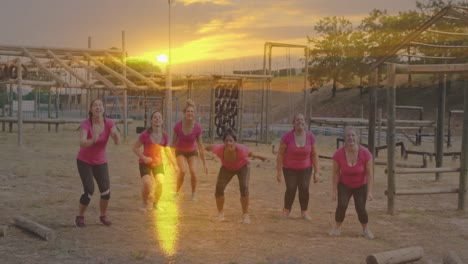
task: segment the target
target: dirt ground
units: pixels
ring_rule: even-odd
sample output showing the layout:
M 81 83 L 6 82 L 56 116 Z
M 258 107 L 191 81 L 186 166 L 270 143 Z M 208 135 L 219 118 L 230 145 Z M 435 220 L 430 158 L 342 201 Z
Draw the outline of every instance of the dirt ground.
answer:
M 443 255 L 452 249 L 468 264 L 468 213 L 457 211 L 457 198 L 455 194 L 411 196 L 398 196 L 396 200 L 397 214 L 387 215 L 386 178 L 383 166 L 376 166 L 374 201 L 368 203 L 370 226 L 376 236 L 375 240 L 367 240 L 360 236 L 360 226 L 351 201 L 340 237 L 329 237 L 327 233 L 334 218 L 335 203 L 330 199 L 331 182 L 331 160 L 320 159 L 320 183 L 312 184 L 309 208 L 312 221 L 304 221 L 299 216 L 299 206 L 296 198 L 290 220 L 278 218 L 282 204 L 285 186 L 275 181 L 275 158 L 269 145 L 246 144 L 254 151 L 263 153 L 272 160 L 268 163 L 252 160 L 250 188 L 252 224 L 240 224 L 241 216 L 237 179 L 233 179 L 226 189 L 225 222 L 215 222 L 216 210 L 214 195 L 215 182 L 220 163 L 212 154 L 208 155 L 209 175 L 199 174 L 199 201 L 191 202 L 189 176 L 183 186 L 184 195 L 177 200 L 175 209 L 168 209 L 146 214 L 139 210 L 141 185 L 136 158 L 130 149 L 137 135 L 131 132 L 128 140 L 117 147 L 109 143 L 108 152 L 112 191 L 109 212 L 113 225 L 107 228 L 98 222 L 98 195 L 94 195 L 86 215 L 87 228 L 75 228 L 74 221 L 82 189 L 75 160 L 78 149 L 78 133 L 75 126 L 61 128 L 59 132 L 48 133 L 45 127 L 26 126 L 23 147 L 17 148 L 16 133 L 0 132 L 0 226 L 8 225 L 6 236 L 0 238 L 0 263 L 182 263 L 364 263 L 369 254 L 413 246 L 420 246 L 425 250 L 424 258 L 416 263 L 441 263 Z M 440 181 L 434 181 L 434 175 L 413 175 L 397 176 L 397 189 L 405 189 L 458 186 L 458 173 L 444 175 Z M 23 216 L 55 230 L 57 238 L 54 242 L 48 242 L 13 225 L 14 216 Z M 335 148 L 335 137 L 318 136 L 318 147 L 320 154 L 330 156 Z M 457 160 L 446 159 L 446 166 L 457 166 Z M 421 162 L 417 157 L 412 162 Z

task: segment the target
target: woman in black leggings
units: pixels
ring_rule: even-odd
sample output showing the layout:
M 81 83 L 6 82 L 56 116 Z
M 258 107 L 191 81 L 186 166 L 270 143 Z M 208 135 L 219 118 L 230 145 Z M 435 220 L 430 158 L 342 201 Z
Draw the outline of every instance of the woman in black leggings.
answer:
M 344 220 L 346 211 L 351 197 L 353 197 L 356 211 L 360 222 L 362 226 L 362 235 L 369 239 L 373 239 L 375 237 L 368 227 L 368 215 L 366 209 L 366 199 L 372 200 L 372 184 L 373 180 L 372 169 L 372 156 L 368 149 L 359 144 L 358 134 L 357 130 L 352 127 L 345 127 L 344 131 L 345 145 L 337 150 L 333 156 L 332 194 L 332 198 L 337 201 L 337 206 L 335 214 L 335 226 L 329 233 L 330 236 L 339 236 L 341 233 L 341 226 Z
M 224 191 L 228 183 L 230 182 L 234 175 L 238 176 L 241 199 L 240 197 L 243 215 L 242 223 L 246 224 L 250 224 L 250 218 L 248 213 L 249 199 L 249 188 L 250 170 L 248 157 L 257 158 L 263 161 L 267 159 L 263 156 L 252 152 L 244 145 L 236 143 L 237 139 L 236 134 L 231 130 L 229 128 L 223 136 L 224 144 L 221 144 L 206 146 L 206 150 L 211 151 L 220 158 L 222 165 L 219 172 L 217 181 L 215 194 L 218 213 L 217 221 L 224 221 Z
M 99 188 L 100 196 L 100 222 L 107 226 L 112 224 L 107 215 L 107 209 L 110 196 L 110 185 L 106 152 L 106 148 L 109 137 L 112 137 L 115 144 L 119 144 L 120 138 L 119 133 L 113 121 L 104 117 L 104 112 L 103 101 L 96 99 L 91 102 L 89 114 L 89 118 L 83 121 L 80 126 L 80 149 L 77 158 L 77 164 L 78 170 L 83 186 L 83 193 L 79 201 L 79 212 L 75 219 L 75 225 L 78 227 L 85 227 L 84 214 L 94 192 L 94 178 Z

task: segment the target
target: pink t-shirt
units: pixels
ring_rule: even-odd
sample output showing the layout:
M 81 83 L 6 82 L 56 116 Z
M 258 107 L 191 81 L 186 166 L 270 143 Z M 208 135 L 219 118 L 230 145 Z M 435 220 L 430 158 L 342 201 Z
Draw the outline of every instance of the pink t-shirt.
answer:
M 339 182 L 350 188 L 357 188 L 367 183 L 366 164 L 368 161 L 372 159 L 372 155 L 367 148 L 360 146 L 359 149 L 358 158 L 355 166 L 349 166 L 347 162 L 344 147 L 342 147 L 336 151 L 332 158 L 338 163 L 340 169 L 339 176 Z
M 162 154 L 163 148 L 167 146 L 168 142 L 167 134 L 163 133 L 162 132 L 162 137 L 161 142 L 157 143 L 153 143 L 153 142 L 151 138 L 151 133 L 150 133 L 147 128 L 143 133 L 141 133 L 139 137 L 139 141 L 143 144 L 143 154 L 148 157 L 152 157 L 152 161 L 149 165 L 153 167 L 163 163 Z M 139 163 L 144 163 L 143 159 L 139 159 Z
M 251 151 L 245 146 L 240 144 L 236 144 L 237 155 L 237 159 L 233 162 L 229 162 L 224 159 L 224 153 L 225 145 L 223 144 L 216 144 L 218 145 L 213 145 L 212 148 L 213 153 L 219 157 L 223 166 L 228 169 L 232 171 L 236 171 L 240 169 L 249 163 L 248 156 L 250 155 Z
M 174 128 L 174 132 L 177 136 L 177 140 L 175 145 L 175 149 L 181 151 L 186 152 L 190 152 L 198 150 L 197 139 L 202 133 L 202 129 L 201 126 L 197 123 L 195 123 L 191 133 L 187 135 L 184 134 L 182 128 L 182 121 L 180 121 L 175 124 Z
M 114 121 L 105 117 L 104 122 L 104 128 L 103 132 L 99 135 L 98 139 L 95 143 L 90 146 L 86 147 L 80 147 L 78 154 L 77 159 L 92 165 L 96 165 L 103 164 L 107 162 L 106 150 L 106 146 L 111 132 L 111 130 L 114 126 Z M 80 128 L 82 130 L 87 130 L 87 139 L 92 139 L 92 125 L 90 119 L 86 119 L 81 123 Z
M 304 169 L 312 167 L 311 155 L 312 147 L 315 143 L 315 137 L 312 132 L 306 130 L 306 144 L 302 147 L 297 147 L 295 142 L 294 135 L 294 131 L 292 130 L 284 135 L 281 140 L 286 146 L 286 151 L 284 156 L 283 165 L 284 168 L 300 170 L 300 169 Z

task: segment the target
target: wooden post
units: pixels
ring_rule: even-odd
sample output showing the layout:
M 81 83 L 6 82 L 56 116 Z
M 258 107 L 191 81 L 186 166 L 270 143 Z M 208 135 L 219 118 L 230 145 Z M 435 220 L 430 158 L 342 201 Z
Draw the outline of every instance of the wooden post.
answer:
M 242 142 L 242 129 L 243 131 L 242 122 L 243 118 L 244 100 L 244 79 L 240 79 L 237 81 L 237 85 L 239 88 L 239 97 L 237 105 L 238 109 L 237 110 L 238 115 L 237 116 L 237 124 L 238 129 L 237 133 L 236 131 L 238 139 Z
M 377 142 L 377 146 L 381 146 L 381 140 L 382 124 L 382 108 L 379 108 L 378 111 L 378 116 L 377 121 L 378 125 Z
M 37 235 L 43 239 L 47 241 L 54 241 L 56 237 L 54 230 L 32 221 L 24 217 L 19 216 L 14 218 L 14 224 L 17 226 L 27 230 Z
M 49 87 L 48 90 L 48 118 L 51 118 L 51 111 L 52 97 L 52 93 L 51 91 L 52 87 Z M 48 132 L 52 131 L 51 130 L 51 124 L 48 124 Z
M 468 168 L 467 164 L 468 152 L 468 81 L 465 79 L 464 88 L 464 102 L 463 125 L 463 129 L 462 140 L 460 166 L 459 186 L 458 205 L 458 210 L 465 211 L 465 206 L 467 183 Z
M 9 88 L 9 98 L 10 96 L 9 104 L 10 108 L 9 109 L 9 116 L 12 117 L 13 115 L 13 103 L 14 99 L 13 92 L 13 83 L 10 83 Z M 10 122 L 9 125 L 9 132 L 11 133 L 13 129 L 13 123 Z
M 266 141 L 265 143 L 269 144 L 271 140 L 270 131 L 270 124 L 271 120 L 270 116 L 271 108 L 271 81 L 272 80 L 268 79 L 266 89 Z M 268 70 L 267 74 L 270 75 L 271 73 L 271 69 L 272 57 L 271 59 L 272 51 L 272 47 L 271 44 L 268 48 Z
M 395 64 L 387 64 L 387 116 L 388 114 L 387 121 L 387 161 L 388 163 L 387 168 L 388 172 L 387 177 L 387 203 L 388 201 L 387 210 L 388 214 L 395 214 L 395 148 L 395 142 L 396 144 L 395 135 L 395 107 L 396 95 L 395 97 L 396 89 L 396 83 Z
M 215 128 L 214 122 L 215 116 L 214 118 L 215 112 L 215 99 L 216 101 L 215 94 L 215 89 L 218 82 L 218 79 L 213 79 L 211 83 L 211 92 L 210 109 L 210 113 L 209 118 L 210 122 L 209 125 L 210 139 L 210 143 L 213 143 L 215 138 L 216 129 Z
M 22 89 L 22 63 L 20 58 L 19 57 L 16 61 L 17 73 L 18 77 L 17 78 L 17 95 L 18 107 L 17 111 L 18 119 L 17 128 L 18 126 L 17 143 L 18 147 L 21 147 L 23 144 L 23 120 L 22 99 L 23 94 Z
M 424 253 L 423 248 L 419 247 L 411 247 L 390 251 L 382 252 L 370 255 L 366 259 L 366 264 L 393 264 L 406 263 L 415 261 L 419 260 L 423 257 Z
M 1 89 L 2 93 L 2 116 L 6 116 L 6 105 L 8 101 L 7 98 L 7 87 L 6 85 L 2 85 Z M 5 122 L 2 122 L 2 132 L 5 132 L 6 129 Z
M 7 226 L 0 226 L 0 237 L 2 237 L 6 236 L 6 234 Z
M 438 98 L 437 114 L 436 141 L 436 157 L 435 159 L 436 163 L 436 167 L 443 167 L 443 156 L 444 134 L 445 108 L 446 86 L 446 74 L 439 74 Z M 440 181 L 441 174 L 436 172 L 436 181 Z
M 308 113 L 308 102 L 307 98 L 308 93 L 307 92 L 308 72 L 308 68 L 309 50 L 307 46 L 306 48 L 304 48 L 305 57 L 304 68 L 304 115 L 306 119 L 307 120 L 310 116 Z
M 368 116 L 369 122 L 368 126 L 369 130 L 368 135 L 368 146 L 371 153 L 374 158 L 375 156 L 375 145 L 376 147 L 375 141 L 376 143 L 375 137 L 376 119 L 377 97 L 376 89 L 377 83 L 377 75 L 378 73 L 376 68 L 375 70 L 371 72 L 371 81 L 369 89 L 369 103 Z M 360 117 L 363 118 L 363 116 Z
M 123 105 L 124 132 L 124 136 L 123 134 L 124 142 L 127 138 L 128 134 L 128 124 L 127 122 L 128 118 L 127 113 L 128 115 L 127 105 L 128 107 L 127 89 L 125 89 L 123 95 L 123 101 L 124 107 Z M 122 31 L 122 51 L 123 65 L 122 69 L 123 73 L 123 77 L 126 79 L 127 72 L 126 65 L 126 60 L 125 31 Z M 170 132 L 171 128 L 170 127 L 166 127 L 167 131 Z M 128 84 L 125 83 L 125 84 L 128 88 Z M 169 136 L 170 134 L 171 133 L 168 133 Z

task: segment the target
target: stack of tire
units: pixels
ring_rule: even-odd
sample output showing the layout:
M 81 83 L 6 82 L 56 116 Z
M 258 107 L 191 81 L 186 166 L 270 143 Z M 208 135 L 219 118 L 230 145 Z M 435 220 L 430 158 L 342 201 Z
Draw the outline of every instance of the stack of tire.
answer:
M 6 64 L 0 64 L 0 80 L 15 79 L 19 78 L 18 77 L 18 67 L 14 64 L 8 63 L 4 63 Z M 28 70 L 26 66 L 25 65 L 21 65 L 22 69 L 22 77 L 23 79 L 27 77 L 28 73 Z
M 222 137 L 226 130 L 230 128 L 234 131 L 237 131 L 236 121 L 238 113 L 239 99 L 239 88 L 237 84 L 219 84 L 215 89 L 215 121 L 216 133 L 218 137 Z

